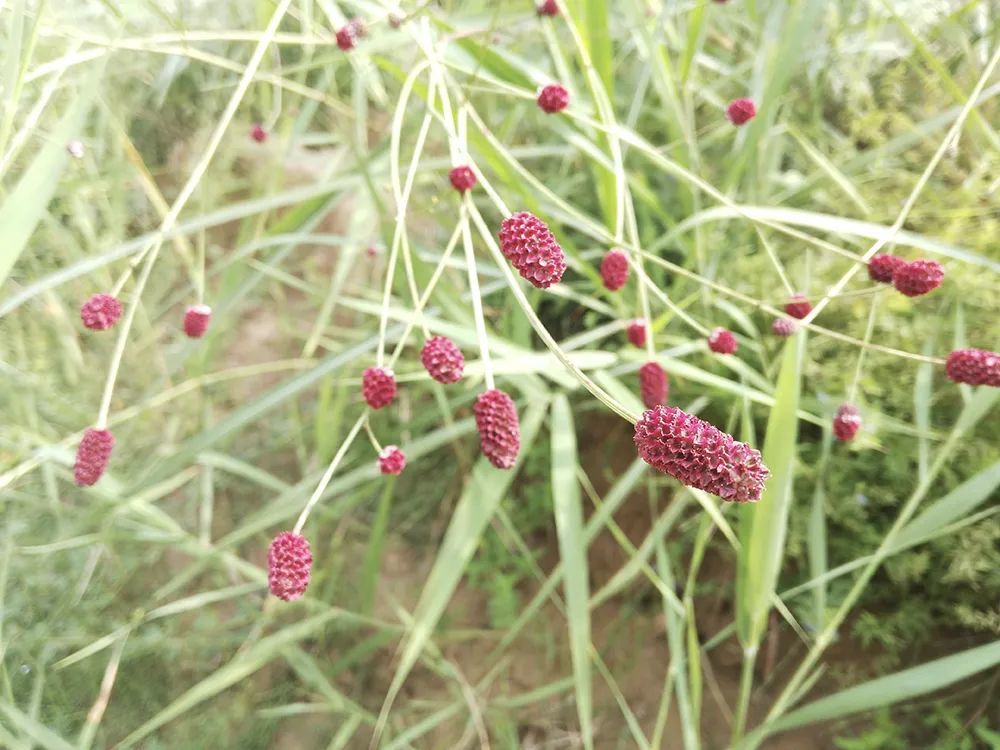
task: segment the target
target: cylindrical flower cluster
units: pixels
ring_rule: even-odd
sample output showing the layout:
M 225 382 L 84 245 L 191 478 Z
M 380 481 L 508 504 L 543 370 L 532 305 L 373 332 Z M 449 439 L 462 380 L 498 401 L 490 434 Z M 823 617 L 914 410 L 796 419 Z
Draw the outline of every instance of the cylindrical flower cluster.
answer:
M 610 291 L 617 291 L 625 285 L 629 274 L 629 263 L 626 255 L 621 249 L 612 249 L 606 253 L 602 260 L 600 269 L 603 285 Z
M 944 277 L 944 270 L 938 262 L 931 260 L 918 260 L 910 262 L 904 262 L 895 269 L 892 278 L 892 282 L 896 289 L 903 294 L 910 297 L 920 296 L 940 287 Z
M 80 308 L 80 317 L 85 327 L 91 330 L 106 330 L 115 325 L 121 316 L 123 309 L 121 302 L 112 295 L 100 293 L 92 295 Z
M 183 324 L 183 328 L 186 335 L 191 338 L 201 338 L 207 330 L 211 320 L 212 311 L 209 305 L 199 304 L 188 307 L 185 313 Z
M 854 404 L 846 403 L 839 407 L 834 417 L 832 426 L 835 437 L 841 441 L 848 441 L 854 438 L 861 426 L 862 420 L 858 409 Z
M 872 257 L 868 263 L 868 269 L 870 280 L 883 283 L 892 283 L 895 271 L 900 267 L 906 264 L 905 259 L 889 254 L 880 254 Z
M 473 188 L 477 183 L 477 178 L 472 169 L 468 166 L 456 166 L 449 173 L 449 179 L 454 189 L 460 192 L 465 192 Z
M 74 468 L 74 478 L 77 485 L 84 486 L 92 486 L 99 480 L 107 468 L 115 442 L 111 432 L 106 429 L 88 428 L 84 433 L 76 453 Z
M 403 451 L 394 445 L 388 445 L 380 452 L 378 461 L 380 472 L 384 475 L 399 475 L 405 467 L 406 463 L 406 457 Z
M 804 319 L 812 310 L 812 306 L 808 299 L 804 295 L 798 294 L 790 298 L 786 303 L 784 307 L 785 312 L 792 317 L 798 319 Z
M 559 84 L 549 84 L 541 89 L 538 96 L 537 101 L 538 106 L 545 112 L 550 114 L 559 112 L 563 110 L 568 106 L 569 100 L 569 94 L 566 88 Z
M 773 334 L 780 337 L 786 337 L 792 335 L 796 329 L 796 323 L 792 320 L 788 318 L 780 318 L 773 321 L 771 328 Z
M 501 251 L 523 278 L 538 288 L 547 288 L 560 281 L 566 269 L 565 254 L 552 232 L 543 221 L 528 212 L 518 212 L 503 220 L 499 234 Z
M 291 601 L 301 597 L 309 584 L 313 559 L 308 541 L 303 537 L 287 530 L 275 537 L 271 543 L 268 553 L 268 583 L 270 592 L 275 596 L 285 601 Z
M 1000 353 L 976 348 L 968 348 L 950 352 L 946 362 L 946 374 L 954 382 L 977 386 L 984 385 L 994 387 L 1000 387 Z
M 336 41 L 339 48 L 344 51 L 351 51 L 356 45 L 358 40 L 367 35 L 367 29 L 364 23 L 361 19 L 356 18 L 350 20 L 340 29 L 336 33 Z
M 640 319 L 635 319 L 627 328 L 627 337 L 630 343 L 634 346 L 641 348 L 646 345 L 647 333 L 647 328 L 644 320 Z
M 426 341 L 421 351 L 421 360 L 425 369 L 435 381 L 444 384 L 456 383 L 462 377 L 465 363 L 464 357 L 457 345 L 448 338 L 443 336 L 433 336 Z
M 759 452 L 708 423 L 675 407 L 658 406 L 644 413 L 636 424 L 634 440 L 640 457 L 648 464 L 687 485 L 716 495 L 727 501 L 752 502 L 760 500 L 769 471 L 763 463 Z
M 651 361 L 641 366 L 639 370 L 640 392 L 643 403 L 647 408 L 652 408 L 665 402 L 669 394 L 669 382 L 668 375 L 657 362 Z
M 738 98 L 730 103 L 727 108 L 727 117 L 734 125 L 741 126 L 748 122 L 755 117 L 757 112 L 755 104 L 752 99 L 746 98 Z
M 721 327 L 716 327 L 710 334 L 708 338 L 708 345 L 712 352 L 723 354 L 731 354 L 736 352 L 738 348 L 738 342 L 733 334 L 728 330 Z
M 559 11 L 556 0 L 543 0 L 537 7 L 537 12 L 539 15 L 552 16 L 558 15 Z
M 386 368 L 374 367 L 364 370 L 362 380 L 362 391 L 364 399 L 372 409 L 380 409 L 390 404 L 396 395 L 397 387 L 393 371 Z
M 482 452 L 493 465 L 502 469 L 509 469 L 515 464 L 520 446 L 520 433 L 518 416 L 515 404 L 509 395 L 499 389 L 487 390 L 479 396 L 474 406 L 475 419 L 480 438 Z

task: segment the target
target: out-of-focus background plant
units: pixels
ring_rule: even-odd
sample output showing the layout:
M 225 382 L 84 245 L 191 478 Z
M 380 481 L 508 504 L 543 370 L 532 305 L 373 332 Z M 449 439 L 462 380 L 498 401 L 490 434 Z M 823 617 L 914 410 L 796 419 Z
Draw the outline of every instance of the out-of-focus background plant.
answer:
M 579 747 L 1000 748 L 1000 503 L 998 390 L 949 382 L 942 363 L 952 349 L 1000 345 L 1000 134 L 997 7 L 958 0 L 557 0 L 550 16 L 526 0 L 358 1 L 8 0 L 0 5 L 3 107 L 0 127 L 0 748 L 326 748 Z M 637 370 L 653 359 L 670 375 L 669 401 L 762 450 L 773 474 L 761 502 L 738 506 L 681 485 L 637 459 L 630 424 L 642 411 Z M 568 255 L 563 282 L 540 291 L 518 281 L 493 245 L 502 219 L 523 209 L 545 220 Z M 481 457 L 471 405 L 492 379 L 516 401 L 522 440 L 517 466 L 504 472 Z M 287 603 L 267 595 L 267 545 L 296 522 L 311 496 L 317 501 L 302 528 L 315 560 L 303 598 Z M 913 299 L 870 279 L 864 261 L 875 252 L 941 263 L 942 286 Z M 90 488 L 74 484 L 73 459 L 83 432 L 106 419 L 116 443 L 107 472 Z M 448 336 L 465 352 L 465 378 L 453 385 L 431 381 L 418 356 L 426 334 Z M 400 386 L 391 407 L 365 412 L 360 375 L 384 356 Z M 111 331 L 87 331 L 78 310 L 93 293 L 118 293 L 126 313 Z M 788 339 L 771 333 L 787 299 L 802 292 L 815 309 Z M 600 261 L 615 246 L 630 259 L 629 281 L 617 292 L 603 288 Z M 831 420 L 845 401 L 858 405 L 863 425 L 852 441 L 835 440 Z M 372 440 L 403 448 L 408 464 L 398 478 L 380 475 Z M 203 338 L 184 336 L 185 309 L 203 303 L 213 310 Z M 540 87 L 564 85 L 570 104 L 549 115 L 535 103 Z M 712 353 L 706 339 L 717 326 L 736 334 L 735 354 Z M 734 99 L 752 99 L 757 116 L 737 127 L 725 110 Z M 451 187 L 450 169 L 470 165 L 479 179 L 466 194 Z M 626 326 L 648 317 L 647 347 L 629 344 Z

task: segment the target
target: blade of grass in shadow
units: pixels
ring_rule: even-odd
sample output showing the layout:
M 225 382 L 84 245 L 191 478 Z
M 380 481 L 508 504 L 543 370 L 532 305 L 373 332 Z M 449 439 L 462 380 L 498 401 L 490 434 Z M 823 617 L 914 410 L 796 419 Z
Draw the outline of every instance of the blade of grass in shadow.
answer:
M 589 577 L 583 529 L 580 489 L 576 476 L 578 461 L 575 427 L 568 399 L 560 394 L 553 402 L 551 421 L 551 434 L 552 498 L 561 560 L 563 567 L 570 654 L 573 667 L 576 705 L 584 748 L 593 748 L 592 709 L 592 682 L 588 652 L 590 644 L 589 589 L 588 581 Z
M 514 478 L 520 465 L 520 459 L 529 452 L 547 407 L 547 403 L 534 403 L 527 409 L 521 425 L 521 445 L 519 462 L 512 470 L 502 471 L 497 469 L 484 457 L 480 457 L 456 507 L 413 614 L 414 626 L 408 633 L 400 649 L 400 660 L 386 695 L 372 739 L 371 747 L 377 747 L 395 698 L 430 638 L 479 542 L 482 533 Z

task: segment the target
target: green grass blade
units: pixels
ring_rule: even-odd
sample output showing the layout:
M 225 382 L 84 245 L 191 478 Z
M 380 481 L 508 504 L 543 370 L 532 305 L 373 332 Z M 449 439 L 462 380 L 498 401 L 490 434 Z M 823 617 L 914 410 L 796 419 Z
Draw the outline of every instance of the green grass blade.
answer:
M 502 471 L 495 468 L 484 456 L 476 463 L 466 487 L 456 507 L 413 614 L 413 624 L 401 648 L 401 657 L 381 710 L 376 735 L 384 726 L 395 698 L 429 640 L 479 542 L 480 537 L 514 478 L 520 463 L 510 470 Z M 521 424 L 522 441 L 519 460 L 528 453 L 541 424 L 548 403 L 534 403 L 526 412 Z
M 74 746 L 48 728 L 21 711 L 15 706 L 0 701 L 0 712 L 6 719 L 6 723 L 19 731 L 22 735 L 46 750 L 74 750 Z
M 573 670 L 576 704 L 584 747 L 593 748 L 592 711 L 592 680 L 588 653 L 590 645 L 589 590 L 589 577 L 583 529 L 580 489 L 576 476 L 578 461 L 575 427 L 568 399 L 561 394 L 553 402 L 551 429 L 552 498 L 561 559 L 564 571 L 564 585 L 569 633 L 569 647 Z
M 891 705 L 944 688 L 979 672 L 991 669 L 1000 663 L 1000 642 L 993 642 L 861 684 L 820 699 L 789 713 L 766 729 L 770 732 L 780 731 L 818 722 L 832 720 L 881 707 Z
M 788 517 L 791 504 L 795 466 L 801 367 L 806 340 L 805 332 L 801 331 L 786 343 L 772 410 L 768 422 L 762 457 L 772 473 L 759 503 L 741 508 L 741 546 L 737 574 L 737 621 L 740 640 L 746 648 L 756 648 L 765 630 L 783 556 Z

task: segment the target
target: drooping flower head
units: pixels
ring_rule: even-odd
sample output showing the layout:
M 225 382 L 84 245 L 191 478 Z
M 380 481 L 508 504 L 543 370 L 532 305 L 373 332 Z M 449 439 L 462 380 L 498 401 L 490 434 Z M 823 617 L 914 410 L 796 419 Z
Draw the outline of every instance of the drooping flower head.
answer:
M 727 501 L 754 502 L 760 499 L 769 471 L 763 463 L 759 452 L 708 423 L 675 407 L 658 406 L 645 412 L 636 424 L 634 440 L 640 457 L 648 464 L 687 485 L 716 495 Z
M 862 419 L 858 409 L 855 405 L 848 403 L 844 403 L 838 409 L 833 420 L 833 431 L 836 438 L 841 441 L 848 441 L 854 438 L 862 423 Z
M 208 305 L 200 304 L 188 307 L 185 313 L 183 324 L 183 328 L 186 335 L 191 338 L 199 338 L 203 336 L 207 330 L 211 320 L 212 310 Z
M 954 382 L 977 386 L 984 385 L 994 387 L 1000 387 L 1000 353 L 976 348 L 967 348 L 950 352 L 946 362 L 946 375 Z
M 889 254 L 880 254 L 872 257 L 868 263 L 868 269 L 870 280 L 883 283 L 892 283 L 894 272 L 900 267 L 906 264 L 905 259 Z
M 944 271 L 940 264 L 932 260 L 917 260 L 908 263 L 904 262 L 895 269 L 892 279 L 893 284 L 898 291 L 907 296 L 912 297 L 923 295 L 939 287 L 943 281 Z
M 393 371 L 387 368 L 374 367 L 366 369 L 363 373 L 362 384 L 363 397 L 371 409 L 380 409 L 390 404 L 396 395 L 397 387 Z
M 600 272 L 605 288 L 611 291 L 617 291 L 625 285 L 629 274 L 629 263 L 626 255 L 621 249 L 612 249 L 606 253 L 602 260 Z
M 566 269 L 565 254 L 552 232 L 542 220 L 528 212 L 518 212 L 503 220 L 499 234 L 501 251 L 523 278 L 538 288 L 547 288 L 560 281 Z
M 627 328 L 627 337 L 630 343 L 634 346 L 641 348 L 646 345 L 647 333 L 647 327 L 645 321 L 641 319 L 635 319 Z
M 472 169 L 468 166 L 457 166 L 452 169 L 449 174 L 450 181 L 455 190 L 461 192 L 465 192 L 472 189 L 477 183 L 477 178 Z
M 84 486 L 92 486 L 99 480 L 107 468 L 115 442 L 111 432 L 105 429 L 88 428 L 84 433 L 77 450 L 74 467 L 74 478 L 77 485 Z
M 669 394 L 669 380 L 667 374 L 657 362 L 651 361 L 641 366 L 639 370 L 640 392 L 643 403 L 647 408 L 652 408 L 665 402 Z
M 279 533 L 271 542 L 268 553 L 268 583 L 270 592 L 275 596 L 285 601 L 292 601 L 301 597 L 309 584 L 313 559 L 308 541 L 302 536 L 290 531 Z
M 107 330 L 116 324 L 122 314 L 123 308 L 121 302 L 114 296 L 107 294 L 94 294 L 81 306 L 80 313 L 81 320 L 86 328 L 93 330 Z
M 359 39 L 364 38 L 367 34 L 367 28 L 362 20 L 358 18 L 350 19 L 341 29 L 336 32 L 336 39 L 338 47 L 345 52 L 354 49 Z
M 795 322 L 788 318 L 778 318 L 773 321 L 771 328 L 774 335 L 781 337 L 786 337 L 792 335 L 795 331 L 797 326 Z
M 380 452 L 378 461 L 380 472 L 384 475 L 399 475 L 405 467 L 406 463 L 406 457 L 403 451 L 394 445 L 388 445 Z
M 426 341 L 421 352 L 421 360 L 425 369 L 435 381 L 444 384 L 456 383 L 462 377 L 465 363 L 464 357 L 457 345 L 448 338 L 443 336 L 433 336 Z
M 784 307 L 785 312 L 794 318 L 801 319 L 805 318 L 812 310 L 812 305 L 804 295 L 798 294 L 790 298 L 786 303 Z
M 708 345 L 712 352 L 723 354 L 731 354 L 736 352 L 738 348 L 738 342 L 734 335 L 728 330 L 721 327 L 716 327 L 710 334 L 708 338 Z
M 515 404 L 509 395 L 497 388 L 480 394 L 474 406 L 475 419 L 480 438 L 482 452 L 493 465 L 501 469 L 509 469 L 515 464 L 520 446 L 520 433 L 518 416 Z
M 559 84 L 549 84 L 541 89 L 538 96 L 537 101 L 538 106 L 545 112 L 550 114 L 557 113 L 563 110 L 568 106 L 569 100 L 569 94 L 566 88 Z
M 756 106 L 752 99 L 746 98 L 738 98 L 730 103 L 727 108 L 727 117 L 735 126 L 741 126 L 753 119 L 757 113 Z

